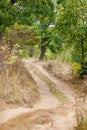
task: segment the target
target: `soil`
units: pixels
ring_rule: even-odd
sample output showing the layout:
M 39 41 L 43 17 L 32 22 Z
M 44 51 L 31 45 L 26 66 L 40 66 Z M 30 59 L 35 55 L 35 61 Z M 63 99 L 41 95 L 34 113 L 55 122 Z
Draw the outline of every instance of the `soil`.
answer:
M 84 104 L 83 97 L 80 98 L 67 84 L 59 79 L 52 73 L 52 74 L 44 68 L 44 66 L 43 62 L 39 62 L 35 60 L 26 59 L 28 60 L 23 60 L 25 67 L 29 73 L 35 81 L 37 83 L 39 96 L 39 100 L 33 104 L 32 108 L 27 107 L 27 108 L 22 106 L 14 109 L 9 109 L 1 111 L 0 118 L 0 130 L 20 130 L 18 129 L 25 130 L 68 130 L 73 130 L 77 127 L 78 123 L 82 120 L 83 116 L 85 116 L 84 111 L 85 113 L 87 106 L 85 102 Z M 67 75 L 70 73 L 67 74 L 67 70 L 64 65 L 62 66 L 66 71 L 63 73 Z M 61 96 L 62 94 L 62 100 L 61 98 L 60 94 Z M 49 68 L 51 71 L 50 67 L 49 65 Z M 81 117 L 82 115 L 82 119 Z

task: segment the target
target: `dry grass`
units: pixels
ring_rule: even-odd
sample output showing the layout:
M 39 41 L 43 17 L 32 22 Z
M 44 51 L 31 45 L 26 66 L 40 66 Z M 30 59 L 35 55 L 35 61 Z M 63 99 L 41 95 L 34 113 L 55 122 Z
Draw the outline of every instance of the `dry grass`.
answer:
M 21 61 L 19 63 L 19 61 L 14 64 L 15 65 L 10 66 L 10 68 L 7 68 L 2 74 L 1 76 L 0 74 L 0 103 L 4 102 L 2 103 L 4 104 L 1 106 L 5 107 L 3 105 L 10 106 L 8 105 L 12 106 L 11 105 L 13 106 L 16 105 L 21 106 L 21 105 L 23 106 L 24 105 L 32 107 L 33 103 L 34 103 L 38 100 L 39 96 L 38 89 L 37 91 L 37 86 L 35 82 L 29 73 L 26 69 Z
M 87 92 L 87 77 L 86 75 L 84 79 L 81 79 L 77 76 L 73 75 L 72 70 L 72 66 L 71 68 L 72 65 L 65 63 L 61 63 L 57 61 L 53 61 L 49 60 L 51 61 L 47 61 L 42 64 L 45 69 L 51 74 L 62 81 L 68 84 L 72 90 L 78 93 L 79 94 L 80 94 L 84 93 L 86 96 Z
M 79 94 L 83 94 L 81 93 L 85 94 L 86 97 L 87 94 L 87 77 L 83 78 L 85 79 L 81 79 L 78 77 L 74 76 L 73 75 L 72 80 L 71 79 L 69 83 L 72 85 L 72 86 L 75 91 Z
M 61 80 L 67 81 L 71 79 L 72 77 L 72 72 L 70 62 L 69 64 L 65 63 L 62 63 L 55 60 L 49 60 L 51 61 L 46 61 L 43 65 L 44 68 L 50 73 L 57 78 Z
M 31 130 L 37 125 L 43 125 L 48 124 L 53 122 L 53 121 L 50 115 L 52 113 L 50 111 L 44 110 L 37 110 L 37 111 L 29 113 L 24 114 L 12 120 L 7 122 L 7 123 L 0 126 L 0 130 L 21 130 L 19 129 L 24 130 Z

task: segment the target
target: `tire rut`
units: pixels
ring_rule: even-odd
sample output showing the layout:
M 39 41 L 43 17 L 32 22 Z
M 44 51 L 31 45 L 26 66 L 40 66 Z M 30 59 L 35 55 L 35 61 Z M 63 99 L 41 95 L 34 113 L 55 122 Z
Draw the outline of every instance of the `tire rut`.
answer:
M 20 107 L 16 109 L 9 109 L 5 110 L 0 113 L 0 124 L 6 123 L 7 121 L 12 119 L 18 116 L 27 112 L 31 112 L 36 111 L 42 109 L 51 109 L 57 107 L 60 103 L 54 95 L 53 96 L 49 89 L 47 84 L 43 81 L 42 81 L 40 77 L 36 76 L 38 75 L 34 73 L 34 68 L 32 69 L 28 66 L 31 64 L 27 64 L 27 66 L 25 63 L 25 66 L 33 78 L 36 82 L 38 87 L 38 90 L 40 94 L 40 100 L 36 102 L 38 103 L 34 104 L 33 108 L 30 108 Z
M 41 66 L 36 63 L 34 64 L 35 63 L 31 60 L 23 60 L 24 64 L 28 71 L 36 82 L 38 87 L 38 90 L 40 94 L 40 100 L 35 104 L 34 104 L 33 108 L 24 108 L 10 109 L 3 111 L 0 113 L 0 124 L 6 123 L 9 120 L 13 119 L 18 116 L 20 115 L 28 112 L 29 113 L 37 111 L 42 109 L 47 110 L 54 109 L 61 105 L 61 102 L 50 92 L 49 85 L 52 85 L 56 87 L 54 88 L 56 88 L 61 92 L 65 94 L 68 98 L 70 102 L 66 105 L 70 106 L 75 109 L 76 106 L 77 108 L 78 102 L 75 101 L 75 98 L 78 96 L 71 90 L 70 90 L 69 86 L 57 79 L 52 76 Z M 64 117 L 65 127 L 66 125 L 66 130 L 70 130 L 67 127 L 66 121 L 67 119 L 71 120 L 76 118 L 72 116 L 76 114 L 74 113 L 73 113 L 69 110 L 70 111 L 69 116 L 70 117 Z M 61 124 L 61 130 L 65 130 L 65 128 L 62 128 L 62 118 L 63 120 L 62 116 L 61 118 L 57 116 L 56 116 L 54 120 L 55 120 L 55 123 L 57 120 L 57 122 L 56 125 L 58 122 L 58 125 L 60 121 Z M 72 125 L 69 127 L 73 127 L 72 120 L 71 122 L 69 121 Z M 79 104 L 79 108 L 76 109 L 79 109 L 80 107 L 80 106 Z M 59 120 L 59 122 L 58 121 Z
M 27 63 L 29 68 L 32 70 L 33 70 L 33 72 L 37 75 L 39 75 L 37 76 L 41 78 L 40 79 L 46 82 L 47 80 L 47 78 L 50 82 L 50 83 L 54 84 L 57 89 L 59 89 L 59 91 L 65 94 L 70 100 L 74 101 L 75 97 L 77 96 L 76 93 L 71 90 L 68 85 L 59 80 L 52 76 L 41 66 L 35 63 L 35 64 L 30 60 L 26 60 Z
M 38 87 L 38 90 L 40 94 L 40 100 L 36 105 L 35 103 L 35 108 L 54 108 L 58 106 L 59 103 L 60 105 L 60 103 L 57 99 L 50 91 L 48 85 L 48 83 L 43 80 L 42 80 L 41 76 L 42 76 L 40 71 L 40 75 L 36 74 L 39 72 L 37 68 L 33 65 L 33 63 L 28 62 L 30 63 L 25 65 L 27 69 L 33 78 L 36 82 Z

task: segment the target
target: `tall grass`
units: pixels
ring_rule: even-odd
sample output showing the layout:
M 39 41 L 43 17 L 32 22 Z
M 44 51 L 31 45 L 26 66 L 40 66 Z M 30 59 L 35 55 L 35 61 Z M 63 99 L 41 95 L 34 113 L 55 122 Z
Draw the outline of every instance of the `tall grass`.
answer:
M 33 103 L 38 99 L 39 95 L 38 91 L 37 90 L 37 86 L 35 82 L 29 73 L 26 69 L 21 61 L 17 61 L 15 64 L 11 65 L 6 69 L 3 72 L 0 76 L 0 98 L 5 104 L 6 102 L 7 107 L 9 105 L 14 105 L 12 106 L 16 105 L 21 106 L 26 105 L 32 107 Z

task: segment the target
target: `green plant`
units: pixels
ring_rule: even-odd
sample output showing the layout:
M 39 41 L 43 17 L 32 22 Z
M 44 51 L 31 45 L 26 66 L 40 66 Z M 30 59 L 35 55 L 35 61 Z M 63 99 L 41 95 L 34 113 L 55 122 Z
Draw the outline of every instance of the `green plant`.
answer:
M 73 62 L 72 64 L 72 68 L 73 74 L 80 74 L 81 70 L 81 64 L 77 63 L 78 62 Z
M 54 87 L 51 87 L 50 90 L 58 99 L 66 101 L 64 100 L 67 100 L 67 96 L 64 95 L 64 94 Z
M 46 59 L 54 59 L 55 58 L 55 54 L 50 51 L 52 50 L 48 49 L 47 50 L 45 56 Z

